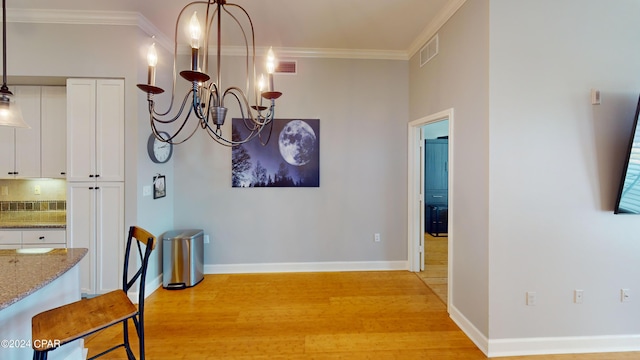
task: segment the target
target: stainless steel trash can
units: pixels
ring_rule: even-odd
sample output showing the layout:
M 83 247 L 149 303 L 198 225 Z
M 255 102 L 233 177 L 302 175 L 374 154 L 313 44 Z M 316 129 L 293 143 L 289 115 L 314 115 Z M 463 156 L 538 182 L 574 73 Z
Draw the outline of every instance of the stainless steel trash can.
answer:
M 204 256 L 204 239 L 203 230 L 197 229 L 186 229 L 184 230 L 175 230 L 167 232 L 163 235 L 163 287 L 167 289 L 181 289 L 194 286 L 203 280 Z

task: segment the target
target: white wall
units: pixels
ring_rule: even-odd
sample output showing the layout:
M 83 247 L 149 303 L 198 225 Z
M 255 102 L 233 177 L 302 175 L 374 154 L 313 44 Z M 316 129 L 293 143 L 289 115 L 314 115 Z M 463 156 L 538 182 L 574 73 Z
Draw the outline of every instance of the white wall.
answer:
M 453 242 L 453 275 L 450 283 L 453 287 L 450 301 L 456 312 L 461 313 L 483 336 L 488 337 L 488 242 L 489 229 L 488 224 L 489 149 L 488 126 L 488 39 L 489 1 L 472 0 L 465 3 L 458 11 L 439 31 L 439 54 L 423 67 L 419 67 L 419 53 L 410 60 L 410 120 L 415 120 L 454 107 L 454 128 L 450 135 L 453 139 L 453 177 L 452 196 L 449 200 L 449 211 L 451 231 L 450 238 Z
M 285 93 L 277 103 L 277 118 L 320 119 L 320 188 L 231 188 L 231 149 L 216 144 L 203 133 L 197 134 L 188 142 L 176 147 L 175 174 L 175 226 L 182 228 L 203 228 L 211 237 L 211 243 L 205 246 L 205 264 L 215 271 L 222 265 L 248 264 L 238 270 L 255 271 L 258 264 L 316 263 L 321 270 L 324 263 L 333 262 L 378 264 L 388 262 L 407 262 L 406 219 L 406 131 L 408 86 L 407 81 L 407 63 L 402 61 L 298 59 L 298 75 L 276 75 L 276 88 Z M 382 242 L 375 243 L 372 236 L 381 232 Z M 235 59 L 225 59 L 229 65 Z M 284 270 L 296 268 L 284 266 Z
M 640 302 L 620 303 L 620 288 L 629 288 L 634 291 L 640 288 L 640 243 L 637 234 L 640 229 L 640 217 L 613 215 L 613 206 L 640 87 L 640 49 L 637 44 L 640 27 L 640 3 L 633 0 L 562 0 L 492 0 L 490 8 L 491 21 L 490 108 L 490 189 L 489 332 L 491 340 L 507 340 L 493 343 L 496 354 L 510 341 L 528 351 L 559 352 L 570 350 L 566 343 L 556 348 L 540 339 L 551 337 L 578 337 L 571 345 L 579 350 L 638 349 L 636 337 L 640 334 Z M 599 88 L 602 93 L 602 105 L 590 105 L 590 88 Z M 538 300 L 537 306 L 525 306 L 526 291 L 536 291 Z M 584 304 L 572 304 L 574 289 L 584 289 Z M 617 343 L 604 341 L 598 336 L 622 336 Z M 528 344 L 523 339 L 535 340 Z

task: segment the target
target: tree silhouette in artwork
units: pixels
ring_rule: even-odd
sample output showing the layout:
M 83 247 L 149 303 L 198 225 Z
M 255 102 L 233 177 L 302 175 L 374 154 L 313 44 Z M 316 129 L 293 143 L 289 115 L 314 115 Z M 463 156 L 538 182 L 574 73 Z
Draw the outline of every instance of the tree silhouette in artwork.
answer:
M 258 160 L 254 169 L 252 173 L 253 177 L 253 182 L 252 186 L 257 187 L 264 187 L 268 185 L 267 178 L 267 169 L 263 166 L 262 165 L 259 160 Z
M 280 163 L 277 173 L 275 174 L 274 181 L 272 186 L 277 187 L 282 187 L 295 186 L 295 183 L 293 179 L 289 174 L 288 166 L 284 163 Z
M 242 186 L 242 182 L 246 180 L 245 172 L 251 168 L 251 157 L 249 153 L 243 145 L 237 145 L 232 147 L 232 186 L 237 187 Z M 240 141 L 240 134 L 237 128 L 234 125 L 232 128 L 232 141 Z

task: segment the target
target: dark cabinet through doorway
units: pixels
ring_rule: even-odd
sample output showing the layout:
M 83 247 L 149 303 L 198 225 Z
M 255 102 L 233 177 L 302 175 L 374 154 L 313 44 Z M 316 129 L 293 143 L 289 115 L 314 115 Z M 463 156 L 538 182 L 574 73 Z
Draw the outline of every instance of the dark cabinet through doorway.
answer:
M 425 228 L 427 232 L 434 236 L 439 236 L 447 233 L 448 219 L 448 139 L 427 139 L 425 142 L 425 172 L 424 176 L 425 182 Z

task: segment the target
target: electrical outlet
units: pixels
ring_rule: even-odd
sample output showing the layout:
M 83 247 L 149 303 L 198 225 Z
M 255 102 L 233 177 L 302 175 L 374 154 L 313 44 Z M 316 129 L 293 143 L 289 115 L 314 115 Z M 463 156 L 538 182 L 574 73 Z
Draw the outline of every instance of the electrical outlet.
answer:
M 622 290 L 621 288 L 621 302 L 627 302 L 631 301 L 630 289 L 623 288 Z
M 40 185 L 35 185 L 34 188 L 34 194 L 36 195 L 40 195 L 41 193 L 41 189 Z
M 144 186 L 143 187 L 143 196 L 151 196 L 152 192 L 152 187 L 150 185 L 146 185 Z
M 374 240 L 375 242 L 379 242 L 381 241 L 381 237 L 380 233 L 375 233 L 374 236 Z
M 574 290 L 574 303 L 578 304 L 582 304 L 583 302 L 584 294 L 583 290 L 579 289 L 575 289 L 577 290 Z
M 1 195 L 3 196 L 5 196 L 9 195 L 9 193 L 8 186 L 2 186 L 0 187 L 1 191 Z
M 531 291 L 526 293 L 526 305 L 529 306 L 535 306 L 537 303 L 537 297 L 536 292 L 531 292 Z
M 210 243 L 210 239 L 209 235 L 204 235 L 203 238 L 205 244 L 209 244 Z

